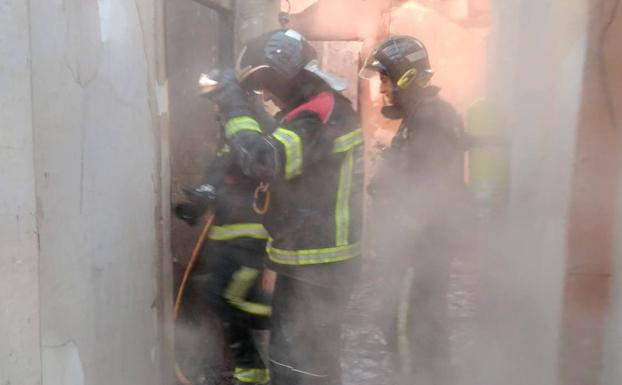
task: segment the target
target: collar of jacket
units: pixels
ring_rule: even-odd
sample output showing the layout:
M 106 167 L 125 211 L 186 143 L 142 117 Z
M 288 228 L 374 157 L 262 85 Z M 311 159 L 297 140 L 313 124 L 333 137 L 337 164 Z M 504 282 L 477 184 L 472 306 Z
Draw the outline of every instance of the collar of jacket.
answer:
M 332 92 L 326 91 L 322 91 L 314 96 L 308 101 L 289 111 L 286 116 L 285 121 L 291 121 L 304 112 L 312 112 L 316 114 L 324 124 L 328 122 L 333 112 L 335 104 L 335 96 Z
M 436 86 L 428 86 L 422 89 L 413 85 L 412 88 L 401 91 L 397 91 L 396 96 L 396 104 L 384 106 L 381 111 L 384 117 L 388 119 L 395 120 L 403 119 L 404 122 L 410 120 L 414 114 L 418 106 L 423 99 L 429 98 L 437 96 L 440 91 L 440 88 Z

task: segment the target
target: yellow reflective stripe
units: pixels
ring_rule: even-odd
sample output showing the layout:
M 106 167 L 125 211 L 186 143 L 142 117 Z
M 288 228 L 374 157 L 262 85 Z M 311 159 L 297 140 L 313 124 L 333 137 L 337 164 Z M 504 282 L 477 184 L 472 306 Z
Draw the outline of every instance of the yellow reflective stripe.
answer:
M 269 317 L 271 314 L 271 306 L 263 304 L 246 301 L 235 302 L 234 306 L 246 313 L 259 316 Z
M 295 250 L 287 250 L 274 248 L 271 244 L 271 240 L 269 240 L 267 249 L 270 260 L 279 264 L 300 265 L 327 263 L 342 261 L 354 258 L 361 254 L 361 247 L 359 243 L 337 247 L 317 249 Z
M 348 151 L 357 146 L 363 143 L 363 135 L 362 131 L 359 127 L 358 129 L 354 130 L 347 134 L 341 136 L 335 139 L 333 147 L 333 152 L 337 153 L 344 152 Z
M 246 300 L 247 295 L 255 284 L 260 272 L 256 269 L 244 266 L 233 274 L 231 281 L 224 292 L 224 298 L 233 306 L 245 312 L 256 315 L 265 316 L 269 316 L 271 313 L 271 307 L 266 305 L 252 302 Z
M 340 173 L 337 195 L 335 213 L 336 235 L 336 246 L 343 246 L 348 244 L 350 221 L 350 198 L 352 185 L 354 162 L 353 150 L 349 150 L 346 154 L 342 162 Z
M 248 116 L 243 116 L 239 117 L 236 117 L 228 120 L 225 126 L 225 134 L 226 138 L 230 138 L 240 131 L 246 130 L 260 133 L 262 132 L 257 122 L 252 118 Z
M 270 380 L 269 369 L 255 369 L 239 368 L 235 368 L 234 374 L 234 378 L 241 382 L 250 383 L 265 383 Z
M 286 158 L 285 167 L 285 179 L 288 180 L 301 174 L 303 165 L 302 143 L 300 137 L 293 131 L 282 128 L 279 128 L 272 133 L 272 136 L 280 142 L 284 146 Z
M 212 226 L 212 227 L 208 235 L 208 239 L 221 241 L 234 239 L 244 237 L 259 239 L 268 239 L 268 234 L 263 225 L 255 223 L 243 223 L 241 224 L 237 224 L 218 226 Z
M 231 281 L 225 290 L 224 296 L 230 303 L 243 301 L 252 287 L 259 274 L 259 270 L 244 266 L 234 273 Z

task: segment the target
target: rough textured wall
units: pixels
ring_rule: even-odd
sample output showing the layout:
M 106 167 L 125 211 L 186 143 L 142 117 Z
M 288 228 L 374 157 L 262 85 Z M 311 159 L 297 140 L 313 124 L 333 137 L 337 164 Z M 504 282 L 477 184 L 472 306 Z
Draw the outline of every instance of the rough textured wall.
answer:
M 37 238 L 32 134 L 29 33 L 29 17 L 27 3 L 19 0 L 1 0 L 0 5 L 0 342 L 0 384 L 31 385 L 41 384 L 39 336 L 38 243 Z
M 620 156 L 620 135 L 622 131 L 622 50 L 618 40 L 622 33 L 622 2 L 618 0 L 602 1 L 603 6 L 599 25 L 603 28 L 602 50 L 600 52 L 600 73 L 603 77 L 601 84 L 608 96 L 607 113 L 612 123 L 609 127 L 609 133 L 617 133 L 617 147 L 607 147 L 617 155 L 617 165 L 618 183 L 608 187 L 618 188 L 614 190 L 608 189 L 614 196 L 617 201 L 611 210 L 615 209 L 616 216 L 611 232 L 607 234 L 612 237 L 613 248 L 613 267 L 610 273 L 613 277 L 610 294 L 610 309 L 607 320 L 609 328 L 606 340 L 606 355 L 604 364 L 605 370 L 603 385 L 614 385 L 619 383 L 622 376 L 622 325 L 622 160 Z
M 507 122 L 512 131 L 511 190 L 507 239 L 492 253 L 486 257 L 485 306 L 482 310 L 481 384 L 557 384 L 563 295 L 563 286 L 567 240 L 568 207 L 570 199 L 576 133 L 581 102 L 583 70 L 585 60 L 587 35 L 587 1 L 522 2 L 509 0 L 496 2 L 494 37 L 494 59 L 491 73 L 495 99 L 503 108 Z
M 277 0 L 245 0 L 236 2 L 236 42 L 238 50 L 250 39 L 258 36 L 263 33 L 280 27 L 278 23 L 278 17 L 280 2 Z
M 166 110 L 165 99 L 156 100 L 155 11 L 159 2 L 147 1 L 100 0 L 96 1 L 68 0 L 61 1 L 31 0 L 31 17 L 33 117 L 40 245 L 41 332 L 43 384 L 160 384 L 159 298 L 158 293 L 160 246 L 158 242 L 160 170 L 158 115 Z
M 622 12 L 619 7 L 620 0 L 590 2 L 588 45 L 579 130 L 577 134 L 576 159 L 573 178 L 569 230 L 562 342 L 561 369 L 563 385 L 597 384 L 602 376 L 605 331 L 610 295 L 610 278 L 614 243 L 615 203 L 621 158 L 622 138 L 620 112 L 622 108 L 622 54 L 618 39 L 622 30 Z
M 622 235 L 622 173 L 620 173 L 618 187 L 618 196 L 616 208 L 616 234 L 612 275 L 610 309 L 607 320 L 608 328 L 606 336 L 605 350 L 604 368 L 601 385 L 618 385 L 622 376 L 622 368 L 619 363 L 622 362 Z

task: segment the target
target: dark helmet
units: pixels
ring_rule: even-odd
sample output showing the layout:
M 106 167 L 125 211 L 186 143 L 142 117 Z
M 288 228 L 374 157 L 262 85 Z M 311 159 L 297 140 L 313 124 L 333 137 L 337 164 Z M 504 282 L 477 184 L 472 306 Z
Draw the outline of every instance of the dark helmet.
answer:
M 236 76 L 242 87 L 248 90 L 257 90 L 266 89 L 280 97 L 288 96 L 291 87 L 295 86 L 294 79 L 304 71 L 325 82 L 333 89 L 337 91 L 343 91 L 347 84 L 345 80 L 321 71 L 318 64 L 316 51 L 299 32 L 291 29 L 280 29 L 260 36 L 252 40 L 244 47 L 237 60 L 236 67 Z
M 426 86 L 433 74 L 429 61 L 428 53 L 423 43 L 414 37 L 406 36 L 393 36 L 384 41 L 374 48 L 366 60 L 361 71 L 360 76 L 367 79 L 371 73 L 380 73 L 388 76 L 398 91 L 406 89 L 412 84 L 422 87 Z

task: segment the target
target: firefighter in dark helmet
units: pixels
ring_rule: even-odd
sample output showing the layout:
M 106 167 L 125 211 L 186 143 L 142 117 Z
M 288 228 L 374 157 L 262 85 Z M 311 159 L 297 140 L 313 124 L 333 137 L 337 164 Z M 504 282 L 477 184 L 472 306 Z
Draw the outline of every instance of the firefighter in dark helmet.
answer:
M 227 118 L 225 135 L 238 164 L 244 173 L 263 182 L 272 201 L 263 221 L 269 235 L 267 250 L 270 267 L 278 273 L 272 303 L 271 338 L 269 353 L 273 385 L 318 384 L 340 384 L 340 329 L 343 315 L 359 265 L 363 182 L 362 157 L 362 136 L 357 115 L 348 100 L 338 93 L 345 88 L 345 81 L 318 69 L 315 51 L 297 31 L 284 29 L 271 32 L 250 41 L 239 56 L 235 73 L 225 74 L 222 79 L 222 89 L 214 99 Z M 281 109 L 283 118 L 275 131 L 270 135 L 263 134 L 245 99 L 245 92 L 261 91 Z
M 178 217 L 193 226 L 208 208 L 214 211 L 214 222 L 208 234 L 207 240 L 190 280 L 190 291 L 200 302 L 205 303 L 219 315 L 222 320 L 225 340 L 230 349 L 235 367 L 233 376 L 235 384 L 266 384 L 269 380 L 269 371 L 260 354 L 260 348 L 253 337 L 253 331 L 268 329 L 270 312 L 270 293 L 261 286 L 261 275 L 264 270 L 267 233 L 261 222 L 261 215 L 252 208 L 257 181 L 244 175 L 234 161 L 229 147 L 224 145 L 210 164 L 200 185 L 184 190 L 190 201 L 176 205 L 175 212 Z
M 408 36 L 393 36 L 381 43 L 370 53 L 361 70 L 361 77 L 380 76 L 380 93 L 386 98 L 382 112 L 388 119 L 401 119 L 401 125 L 390 146 L 381 153 L 377 170 L 370 183 L 369 190 L 373 200 L 372 208 L 374 247 L 379 257 L 387 261 L 388 274 L 413 273 L 404 275 L 392 293 L 408 290 L 408 296 L 400 299 L 397 293 L 385 302 L 392 303 L 391 314 L 386 317 L 388 333 L 399 348 L 402 367 L 413 382 L 431 384 L 450 384 L 447 302 L 450 263 L 452 258 L 461 252 L 465 243 L 464 228 L 468 196 L 463 177 L 462 121 L 454 108 L 439 97 L 439 88 L 428 85 L 433 74 L 426 49 L 419 40 Z

